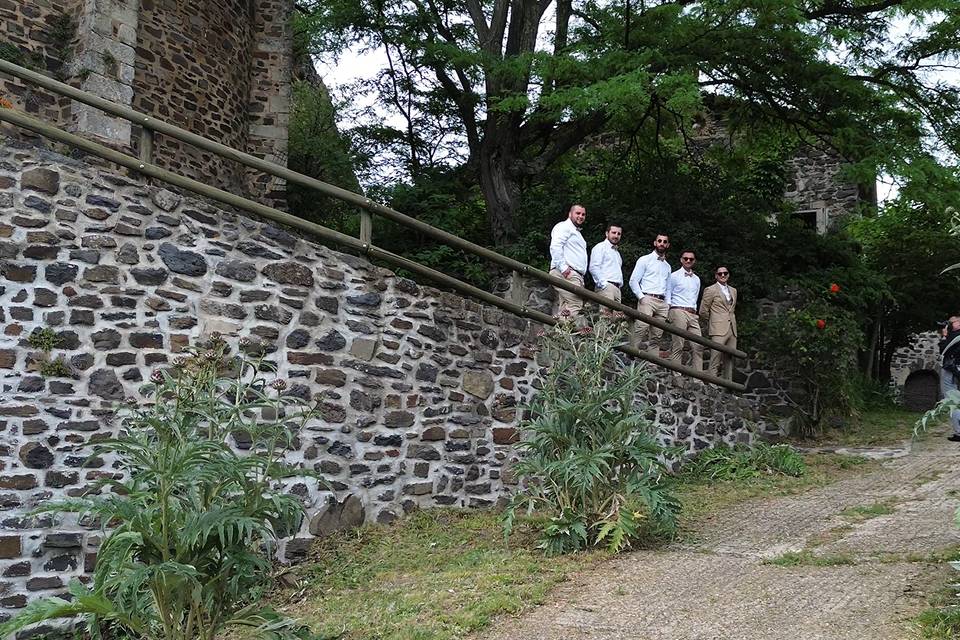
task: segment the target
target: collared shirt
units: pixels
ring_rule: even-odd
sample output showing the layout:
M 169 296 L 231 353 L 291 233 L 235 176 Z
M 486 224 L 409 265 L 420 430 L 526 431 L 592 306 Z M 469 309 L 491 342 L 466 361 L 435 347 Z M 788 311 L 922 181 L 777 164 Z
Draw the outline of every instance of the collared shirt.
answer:
M 622 258 L 616 246 L 605 239 L 593 247 L 591 251 L 589 269 L 598 290 L 604 288 L 608 282 L 618 287 L 622 286 L 623 281 L 622 266 Z
M 670 264 L 664 259 L 659 259 L 655 250 L 648 254 L 643 256 L 638 259 L 629 281 L 630 288 L 639 300 L 644 294 L 665 295 L 667 282 L 671 272 Z
M 550 252 L 551 261 L 550 268 L 564 272 L 568 266 L 583 275 L 587 269 L 587 249 L 585 240 L 574 223 L 569 218 L 556 224 L 553 228 L 551 235 Z
M 721 290 L 724 296 L 728 303 L 732 301 L 732 296 L 729 289 L 728 285 L 720 283 L 718 283 Z
M 666 296 L 665 301 L 672 306 L 691 308 L 696 308 L 701 284 L 699 276 L 692 272 L 688 272 L 681 267 L 669 276 Z

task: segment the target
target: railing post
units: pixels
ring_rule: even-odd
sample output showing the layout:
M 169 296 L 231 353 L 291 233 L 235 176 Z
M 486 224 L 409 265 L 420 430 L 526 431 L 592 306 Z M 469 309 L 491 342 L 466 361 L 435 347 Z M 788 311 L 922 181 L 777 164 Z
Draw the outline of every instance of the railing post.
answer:
M 139 142 L 139 160 L 145 164 L 152 164 L 154 149 L 154 131 L 143 124 L 141 127 Z M 145 180 L 149 183 L 149 176 L 144 176 Z
M 360 224 L 359 239 L 364 245 L 369 246 L 372 244 L 372 235 L 373 219 L 371 213 L 365 209 L 360 209 Z

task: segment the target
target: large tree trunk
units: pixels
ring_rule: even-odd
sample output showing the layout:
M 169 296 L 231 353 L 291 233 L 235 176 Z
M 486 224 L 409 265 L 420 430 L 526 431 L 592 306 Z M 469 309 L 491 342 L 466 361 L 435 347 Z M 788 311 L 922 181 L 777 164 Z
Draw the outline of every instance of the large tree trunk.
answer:
M 486 143 L 490 138 L 485 137 L 479 160 L 479 173 L 481 190 L 487 207 L 488 219 L 494 246 L 498 248 L 513 243 L 516 239 L 515 215 L 519 205 L 520 187 L 510 169 L 514 159 L 501 145 Z

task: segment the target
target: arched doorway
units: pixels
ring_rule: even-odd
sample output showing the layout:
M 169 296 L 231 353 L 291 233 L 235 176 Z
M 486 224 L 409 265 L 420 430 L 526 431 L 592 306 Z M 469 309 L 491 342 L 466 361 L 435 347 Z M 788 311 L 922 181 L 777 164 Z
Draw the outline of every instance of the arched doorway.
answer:
M 931 409 L 939 399 L 939 377 L 936 372 L 929 370 L 922 370 L 911 373 L 907 378 L 903 387 L 903 404 L 907 409 L 915 411 L 925 411 Z

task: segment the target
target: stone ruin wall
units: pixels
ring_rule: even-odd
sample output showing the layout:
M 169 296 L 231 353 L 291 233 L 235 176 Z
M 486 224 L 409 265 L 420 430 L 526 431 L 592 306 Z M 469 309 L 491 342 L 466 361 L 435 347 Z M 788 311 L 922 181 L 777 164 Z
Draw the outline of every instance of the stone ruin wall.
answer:
M 863 189 L 855 183 L 843 178 L 843 170 L 850 163 L 832 149 L 803 145 L 787 161 L 787 186 L 784 194 L 787 201 L 793 204 L 798 212 L 804 212 L 815 220 L 816 230 L 820 233 L 836 230 L 844 216 L 856 211 L 864 204 L 877 207 L 875 189 Z
M 0 615 L 9 615 L 33 597 L 61 593 L 68 579 L 92 568 L 101 534 L 69 518 L 27 517 L 29 510 L 52 498 L 83 495 L 98 478 L 117 473 L 109 457 L 94 455 L 96 443 L 114 433 L 116 408 L 127 400 L 140 400 L 139 390 L 155 368 L 167 366 L 177 353 L 217 331 L 236 349 L 242 337 L 267 352 L 289 384 L 288 393 L 320 402 L 322 417 L 308 424 L 289 460 L 316 469 L 332 482 L 332 493 L 307 480 L 288 487 L 302 498 L 310 513 L 299 533 L 282 546 L 287 560 L 303 556 L 312 535 L 365 521 L 388 522 L 412 510 L 437 505 L 480 507 L 496 504 L 510 489 L 519 410 L 537 386 L 536 324 L 413 282 L 356 257 L 340 253 L 273 226 L 14 140 L 0 139 L 0 582 Z M 765 426 L 750 402 L 708 385 L 655 372 L 637 396 L 652 403 L 651 416 L 661 427 L 662 437 L 696 451 L 719 442 L 748 442 Z M 28 345 L 29 334 L 46 327 L 55 331 L 63 343 L 47 357 L 64 359 L 72 374 L 45 378 L 36 369 L 43 356 Z
M 293 63 L 291 19 L 293 0 L 226 0 L 220 3 L 179 0 L 0 0 L 0 55 L 112 101 L 152 115 L 193 132 L 285 166 Z M 129 122 L 0 76 L 0 96 L 10 100 L 15 107 L 73 131 L 95 137 L 127 152 L 137 152 L 140 130 Z M 159 135 L 155 142 L 155 161 L 157 165 L 210 184 L 281 207 L 285 201 L 285 187 L 281 180 L 249 171 L 240 165 Z M 73 34 L 68 42 L 61 37 L 66 30 Z
M 940 335 L 936 330 L 913 335 L 909 345 L 896 350 L 891 361 L 890 370 L 890 387 L 897 401 L 902 402 L 906 383 L 911 374 L 922 372 L 928 372 L 939 380 L 940 370 L 940 364 L 939 343 Z

